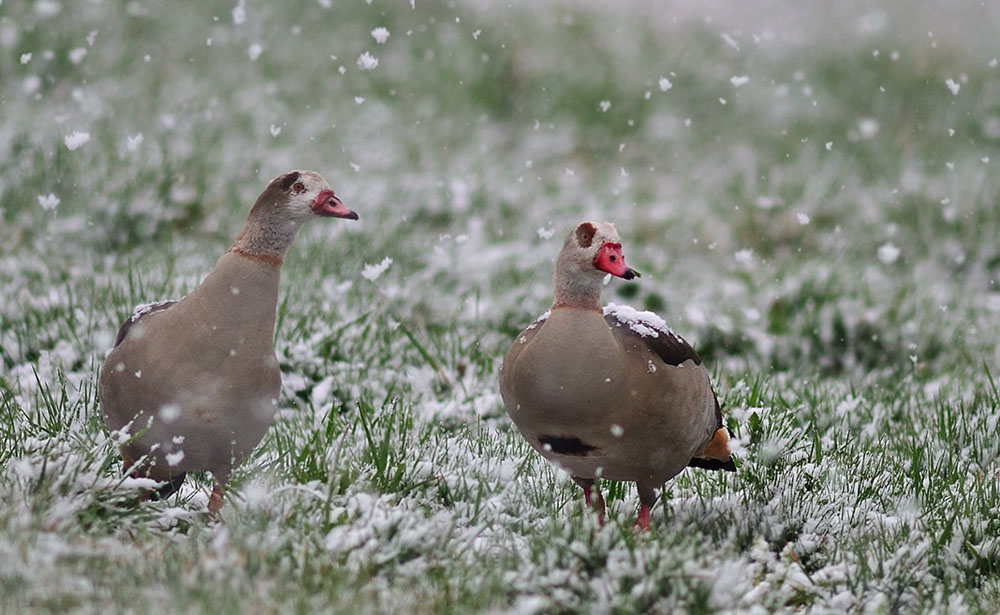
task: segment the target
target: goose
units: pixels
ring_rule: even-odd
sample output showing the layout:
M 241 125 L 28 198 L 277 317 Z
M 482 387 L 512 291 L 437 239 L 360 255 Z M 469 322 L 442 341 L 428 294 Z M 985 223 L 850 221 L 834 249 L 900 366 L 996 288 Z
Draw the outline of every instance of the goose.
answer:
M 703 361 L 691 346 L 657 315 L 614 304 L 602 307 L 601 292 L 607 274 L 628 280 L 641 276 L 626 264 L 618 232 L 610 222 L 581 222 L 566 238 L 556 264 L 554 301 L 549 311 L 517 335 L 504 358 L 499 379 L 502 400 L 513 423 L 531 446 L 548 461 L 566 470 L 582 489 L 586 505 L 595 509 L 603 522 L 604 504 L 597 481 L 602 478 L 636 483 L 640 504 L 635 526 L 647 531 L 657 490 L 688 466 L 727 471 L 737 470 L 729 449 L 730 435 Z
M 187 471 L 204 470 L 211 472 L 214 482 L 208 508 L 213 518 L 222 506 L 224 490 L 233 469 L 247 458 L 265 434 L 278 407 L 281 376 L 273 344 L 280 273 L 284 255 L 303 224 L 319 216 L 357 220 L 358 214 L 346 208 L 320 174 L 310 171 L 291 171 L 274 179 L 256 200 L 242 229 L 232 245 L 198 287 L 182 299 L 142 305 L 123 323 L 100 371 L 98 387 L 101 411 L 109 430 L 123 435 L 119 445 L 125 472 L 164 483 L 153 495 L 164 498 L 180 488 Z

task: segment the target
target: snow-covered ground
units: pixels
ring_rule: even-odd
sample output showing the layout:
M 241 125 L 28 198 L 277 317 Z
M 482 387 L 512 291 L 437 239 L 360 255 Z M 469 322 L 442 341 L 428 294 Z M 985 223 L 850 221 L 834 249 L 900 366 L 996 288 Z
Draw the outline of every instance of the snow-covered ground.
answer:
M 128 3 L 7 0 L 0 4 L 0 480 L 0 613 L 44 612 L 673 613 L 995 613 L 1000 607 L 1000 479 L 997 466 L 1000 201 L 1000 6 L 976 2 L 821 3 L 713 2 L 338 2 Z M 657 312 L 704 356 L 740 446 L 735 476 L 688 470 L 668 485 L 648 536 L 631 532 L 637 498 L 631 485 L 607 484 L 612 523 L 599 527 L 568 476 L 549 467 L 522 441 L 503 412 L 496 381 L 501 357 L 517 331 L 549 307 L 553 262 L 566 232 L 587 217 L 614 221 L 642 281 L 610 283 L 605 300 Z M 361 220 L 313 224 L 301 233 L 285 262 L 276 346 L 284 375 L 280 416 L 252 460 L 238 470 L 220 524 L 207 519 L 208 476 L 191 476 L 177 498 L 137 503 L 142 481 L 125 477 L 97 407 L 95 377 L 120 323 L 138 303 L 180 296 L 195 287 L 237 233 L 253 200 L 270 179 L 294 167 L 319 170 Z

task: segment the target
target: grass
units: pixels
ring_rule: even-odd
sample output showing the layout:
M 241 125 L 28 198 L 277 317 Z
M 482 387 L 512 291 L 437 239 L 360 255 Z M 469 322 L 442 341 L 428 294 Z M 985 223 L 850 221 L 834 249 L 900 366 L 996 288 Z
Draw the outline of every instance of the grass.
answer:
M 0 12 L 0 229 L 0 554 L 0 612 L 212 612 L 219 613 L 994 613 L 1000 606 L 1000 511 L 996 320 L 1000 307 L 1000 174 L 1000 73 L 992 40 L 1000 14 L 975 2 L 959 3 L 945 18 L 932 2 L 868 9 L 853 1 L 833 11 L 816 2 L 775 13 L 768 5 L 621 3 L 507 4 L 302 2 L 280 8 L 248 3 L 241 24 L 228 7 L 90 3 L 2 3 Z M 734 476 L 687 471 L 666 486 L 647 536 L 630 531 L 638 499 L 631 484 L 605 484 L 611 520 L 602 528 L 583 507 L 578 487 L 531 452 L 502 411 L 496 380 L 501 358 L 517 331 L 549 306 L 553 261 L 566 232 L 585 217 L 616 221 L 630 263 L 645 273 L 642 282 L 609 284 L 604 299 L 658 311 L 701 352 L 742 449 Z M 236 471 L 220 524 L 207 519 L 208 476 L 194 474 L 176 497 L 141 503 L 101 422 L 96 395 L 97 371 L 121 321 L 138 302 L 177 297 L 194 288 L 232 239 L 265 182 L 294 167 L 322 172 L 361 221 L 320 221 L 303 230 L 286 259 L 275 339 L 284 383 L 280 415 L 251 460 Z M 387 256 L 393 264 L 374 281 L 359 273 Z M 379 58 L 378 68 L 362 71 L 355 60 L 366 51 Z M 90 141 L 71 151 L 63 139 L 77 130 Z M 392 33 L 383 45 L 369 34 L 378 26 Z

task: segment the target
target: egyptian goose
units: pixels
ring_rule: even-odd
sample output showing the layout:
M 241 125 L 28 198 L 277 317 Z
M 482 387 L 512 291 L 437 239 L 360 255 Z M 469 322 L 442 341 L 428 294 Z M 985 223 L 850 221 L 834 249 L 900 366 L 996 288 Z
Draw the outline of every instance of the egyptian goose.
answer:
M 617 229 L 607 222 L 582 222 L 568 235 L 556 263 L 554 301 L 552 309 L 518 335 L 504 358 L 500 376 L 500 391 L 509 416 L 527 441 L 547 460 L 567 470 L 582 488 L 587 506 L 596 508 L 602 520 L 605 505 L 595 482 L 599 478 L 636 482 L 641 506 L 634 525 L 648 530 L 655 491 L 688 466 L 735 471 L 728 444 L 730 436 L 703 362 L 691 346 L 654 314 L 612 304 L 602 309 L 601 290 L 607 274 L 630 280 L 640 275 L 626 265 Z
M 158 493 L 162 498 L 177 490 L 189 470 L 210 470 L 215 482 L 208 506 L 213 518 L 222 505 L 223 491 L 232 470 L 248 456 L 267 431 L 278 405 L 281 376 L 273 346 L 280 269 L 286 252 L 302 224 L 316 216 L 358 220 L 358 215 L 344 206 L 320 175 L 311 171 L 292 171 L 274 179 L 257 199 L 241 232 L 228 252 L 222 256 L 198 288 L 180 300 L 141 306 L 122 326 L 101 371 L 99 382 L 100 405 L 108 428 L 129 436 L 119 445 L 126 471 L 166 483 Z

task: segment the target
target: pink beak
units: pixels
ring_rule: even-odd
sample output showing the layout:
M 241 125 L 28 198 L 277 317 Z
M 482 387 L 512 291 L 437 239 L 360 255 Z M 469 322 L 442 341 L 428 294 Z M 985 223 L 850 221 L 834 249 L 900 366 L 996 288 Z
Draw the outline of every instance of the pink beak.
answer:
M 627 266 L 624 257 L 620 243 L 604 243 L 599 249 L 594 261 L 594 266 L 601 270 L 626 280 L 630 280 L 642 276 L 639 272 Z
M 345 207 L 344 205 L 332 190 L 323 190 L 318 196 L 312 207 L 313 213 L 318 216 L 344 218 L 358 221 L 359 217 L 357 213 Z

